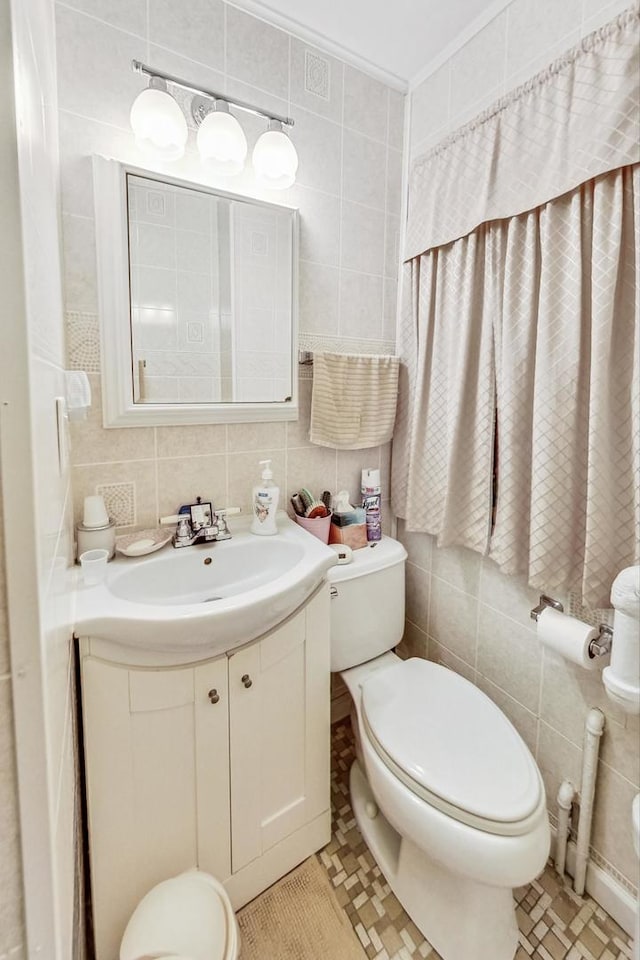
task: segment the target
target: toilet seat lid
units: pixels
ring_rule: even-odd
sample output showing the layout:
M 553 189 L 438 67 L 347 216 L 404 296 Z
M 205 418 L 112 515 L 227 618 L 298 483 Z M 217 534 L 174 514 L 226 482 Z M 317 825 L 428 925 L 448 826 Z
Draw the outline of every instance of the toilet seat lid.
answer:
M 468 814 L 487 823 L 515 824 L 533 815 L 542 799 L 541 777 L 534 760 L 517 731 L 498 707 L 480 690 L 458 674 L 434 662 L 413 658 L 373 674 L 362 686 L 362 708 L 366 725 L 383 751 L 408 779 L 461 814 L 458 819 L 464 820 Z
M 120 960 L 134 960 L 148 956 L 187 958 L 191 960 L 228 960 L 235 955 L 231 949 L 235 933 L 230 928 L 230 917 L 234 916 L 224 888 L 209 874 L 194 870 L 158 883 L 142 899 L 132 914 L 123 937 L 120 950 Z

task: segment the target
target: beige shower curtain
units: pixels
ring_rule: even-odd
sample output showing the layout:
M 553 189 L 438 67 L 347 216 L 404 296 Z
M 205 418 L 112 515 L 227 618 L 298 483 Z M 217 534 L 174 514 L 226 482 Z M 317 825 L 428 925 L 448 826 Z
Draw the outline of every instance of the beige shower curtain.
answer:
M 495 323 L 498 424 L 498 485 L 495 524 L 489 551 L 505 573 L 526 573 L 530 584 L 542 590 L 571 590 L 591 607 L 608 606 L 611 584 L 619 570 L 638 559 L 640 447 L 640 370 L 639 361 L 640 167 L 636 165 L 603 176 L 527 215 L 499 226 L 504 254 L 504 292 L 501 312 Z
M 413 400 L 405 428 L 407 433 L 406 512 L 400 509 L 397 484 L 392 484 L 397 514 L 407 517 L 410 529 L 438 534 L 440 546 L 459 543 L 486 553 L 489 535 L 495 399 L 493 331 L 487 320 L 495 308 L 496 286 L 489 284 L 492 249 L 487 230 L 482 228 L 467 238 L 410 261 L 408 272 L 413 291 L 416 362 L 411 372 L 413 379 Z M 394 436 L 394 474 L 398 476 L 401 425 L 397 424 Z
M 639 58 L 640 8 L 635 4 L 415 162 L 410 176 L 402 309 L 396 345 L 402 364 L 392 463 L 392 507 L 409 529 L 436 534 L 439 545 L 459 544 L 491 556 L 506 574 L 524 574 L 535 588 L 575 593 L 589 606 L 607 605 L 611 583 L 620 569 L 638 560 L 640 523 L 639 364 L 640 186 Z
M 524 574 L 535 588 L 577 592 L 589 606 L 607 606 L 611 583 L 620 568 L 638 560 L 640 435 L 639 384 L 640 165 L 609 173 L 527 214 L 483 225 L 467 237 L 419 256 L 404 266 L 407 287 L 399 353 L 417 357 L 406 369 L 394 445 L 392 493 L 395 512 L 406 519 L 408 529 L 436 534 L 440 545 L 459 544 L 490 555 L 506 574 Z M 492 479 L 495 421 L 497 425 L 497 485 L 492 516 Z

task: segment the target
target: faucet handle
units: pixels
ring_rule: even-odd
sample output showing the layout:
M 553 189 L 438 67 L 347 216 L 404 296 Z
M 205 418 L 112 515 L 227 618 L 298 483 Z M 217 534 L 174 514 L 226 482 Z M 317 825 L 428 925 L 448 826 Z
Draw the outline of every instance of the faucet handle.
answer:
M 179 536 L 185 536 L 190 534 L 191 530 L 191 524 L 189 516 L 185 514 L 179 517 L 177 525 L 177 531 L 176 531 Z
M 175 515 L 170 515 L 159 518 L 159 526 L 165 526 L 176 525 L 182 518 L 179 514 L 173 514 Z
M 185 514 L 183 515 L 179 515 L 176 530 L 173 539 L 174 544 L 186 544 L 190 543 L 193 536 L 192 528 L 189 515 Z
M 237 507 L 230 507 L 228 508 L 220 509 L 214 511 L 218 528 L 218 532 L 216 538 L 218 540 L 223 540 L 230 539 L 232 535 L 229 530 L 227 522 L 227 516 L 239 514 L 241 512 L 241 508 Z

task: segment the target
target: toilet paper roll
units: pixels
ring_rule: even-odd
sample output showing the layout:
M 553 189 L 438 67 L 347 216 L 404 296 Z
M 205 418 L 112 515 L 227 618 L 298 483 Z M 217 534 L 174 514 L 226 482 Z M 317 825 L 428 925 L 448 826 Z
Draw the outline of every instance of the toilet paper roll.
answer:
M 600 669 L 609 663 L 609 655 L 592 657 L 589 652 L 590 642 L 599 636 L 599 630 L 575 618 L 560 612 L 550 607 L 546 607 L 539 615 L 537 623 L 537 634 L 542 645 L 557 653 L 565 659 L 588 670 Z

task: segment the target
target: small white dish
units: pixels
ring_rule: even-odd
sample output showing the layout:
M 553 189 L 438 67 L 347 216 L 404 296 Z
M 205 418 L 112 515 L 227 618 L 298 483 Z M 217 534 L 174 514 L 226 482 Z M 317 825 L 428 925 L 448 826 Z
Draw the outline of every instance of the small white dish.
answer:
M 124 556 L 135 557 L 147 555 L 160 549 L 170 541 L 172 536 L 172 530 L 160 528 L 147 529 L 130 534 L 118 536 L 116 540 L 116 550 Z

